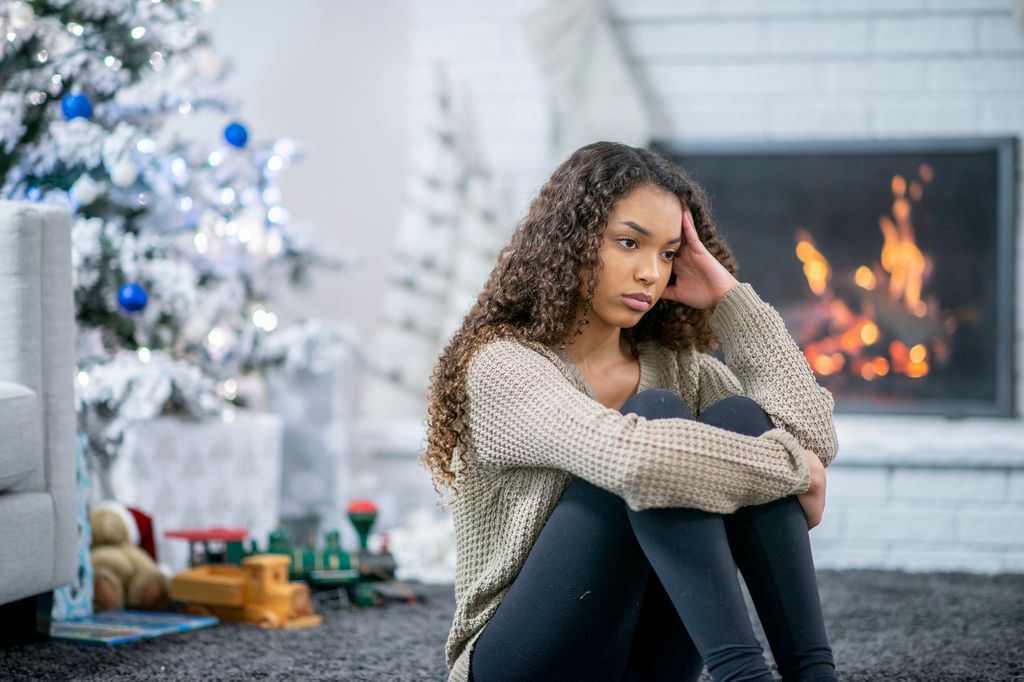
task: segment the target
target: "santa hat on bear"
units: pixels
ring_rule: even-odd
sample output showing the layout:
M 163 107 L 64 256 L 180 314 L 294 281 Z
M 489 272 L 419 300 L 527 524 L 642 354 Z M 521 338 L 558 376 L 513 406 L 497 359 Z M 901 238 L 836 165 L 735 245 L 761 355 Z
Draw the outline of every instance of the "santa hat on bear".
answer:
M 105 500 L 91 506 L 93 510 L 110 510 L 122 518 L 128 530 L 129 540 L 132 544 L 138 546 L 145 551 L 156 561 L 157 560 L 152 518 L 139 510 L 128 506 L 116 500 Z

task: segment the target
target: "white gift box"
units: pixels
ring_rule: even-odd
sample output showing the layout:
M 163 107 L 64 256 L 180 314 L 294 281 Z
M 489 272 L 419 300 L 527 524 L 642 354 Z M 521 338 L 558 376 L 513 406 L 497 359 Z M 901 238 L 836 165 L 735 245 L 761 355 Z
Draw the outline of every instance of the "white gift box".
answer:
M 219 526 L 245 528 L 262 549 L 266 547 L 268 533 L 279 524 L 283 427 L 282 417 L 274 414 L 235 409 L 225 413 L 225 418 L 197 421 L 176 417 L 162 417 L 135 425 L 128 430 L 121 450 L 101 485 L 92 486 L 100 496 L 109 496 L 152 516 L 158 560 L 174 573 L 188 568 L 189 549 L 185 541 L 168 539 L 163 536 L 165 530 Z

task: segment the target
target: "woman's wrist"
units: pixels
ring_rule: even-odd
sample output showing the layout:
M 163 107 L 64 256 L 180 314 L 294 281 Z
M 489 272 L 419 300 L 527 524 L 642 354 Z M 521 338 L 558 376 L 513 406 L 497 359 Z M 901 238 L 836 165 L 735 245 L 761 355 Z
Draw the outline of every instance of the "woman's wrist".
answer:
M 714 309 L 723 298 L 733 289 L 741 283 L 733 277 L 732 283 L 725 288 L 717 297 L 714 302 L 712 309 Z

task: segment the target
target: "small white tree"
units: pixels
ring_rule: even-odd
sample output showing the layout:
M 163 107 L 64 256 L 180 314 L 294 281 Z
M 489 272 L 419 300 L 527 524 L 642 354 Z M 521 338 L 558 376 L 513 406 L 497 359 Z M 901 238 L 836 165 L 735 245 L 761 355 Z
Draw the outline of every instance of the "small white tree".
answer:
M 442 348 L 479 294 L 505 238 L 504 220 L 493 181 L 474 152 L 466 116 L 455 104 L 445 69 L 440 63 L 432 69 L 423 94 L 423 103 L 414 119 L 412 157 L 406 204 L 395 238 L 395 261 L 375 337 L 368 354 L 368 375 L 362 401 L 364 414 L 411 417 L 424 415 L 431 371 Z

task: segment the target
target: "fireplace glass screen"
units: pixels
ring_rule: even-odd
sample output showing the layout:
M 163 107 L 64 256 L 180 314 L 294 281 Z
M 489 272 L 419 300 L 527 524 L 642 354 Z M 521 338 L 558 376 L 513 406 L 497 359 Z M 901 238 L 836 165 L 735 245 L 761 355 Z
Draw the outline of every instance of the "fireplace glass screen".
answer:
M 740 266 L 737 278 L 748 283 L 779 311 L 819 381 L 836 398 L 836 412 L 1012 416 L 1014 247 L 1016 139 L 908 140 L 831 143 L 655 145 L 658 150 L 676 160 L 708 192 L 719 234 L 729 244 Z

